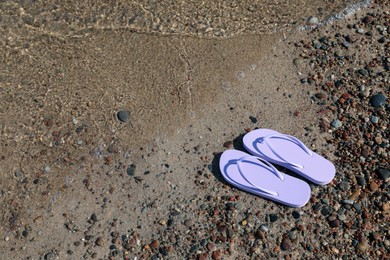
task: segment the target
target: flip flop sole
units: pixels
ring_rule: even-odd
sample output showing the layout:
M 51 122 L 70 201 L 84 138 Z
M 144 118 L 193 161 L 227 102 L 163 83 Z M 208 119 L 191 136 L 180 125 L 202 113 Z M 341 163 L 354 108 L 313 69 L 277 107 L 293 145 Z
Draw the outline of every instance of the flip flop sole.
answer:
M 266 143 L 260 143 L 259 140 L 267 136 L 274 135 L 284 135 L 276 131 L 268 129 L 256 129 L 246 134 L 243 139 L 243 144 L 247 151 L 253 155 L 263 158 L 268 161 L 286 168 L 298 174 L 316 184 L 323 185 L 332 181 L 336 172 L 335 166 L 331 162 L 320 155 L 312 151 L 313 156 L 311 156 L 295 143 L 285 139 L 273 138 L 267 142 L 272 142 L 272 146 L 284 160 L 302 165 L 304 167 L 302 168 L 297 167 L 283 161 L 274 153 Z
M 279 179 L 266 165 L 254 157 L 245 160 L 242 164 L 241 173 L 237 164 L 237 160 L 248 155 L 247 153 L 235 150 L 226 150 L 221 156 L 219 164 L 222 175 L 228 183 L 240 189 L 258 196 L 292 207 L 302 207 L 309 201 L 311 192 L 310 186 L 306 182 L 288 175 L 280 173 L 284 178 L 284 180 Z M 259 187 L 276 192 L 278 194 L 276 195 L 269 194 L 258 189 L 257 187 Z M 246 181 L 242 175 L 245 175 Z

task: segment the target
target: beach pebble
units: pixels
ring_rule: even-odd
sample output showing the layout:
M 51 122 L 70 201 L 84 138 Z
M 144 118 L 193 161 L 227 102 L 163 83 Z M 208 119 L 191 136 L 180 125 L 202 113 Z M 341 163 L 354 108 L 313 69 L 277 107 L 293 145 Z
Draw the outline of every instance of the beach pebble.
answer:
M 382 38 L 378 39 L 378 42 L 381 43 L 385 43 L 386 42 L 386 38 L 384 37 L 380 37 Z
M 370 102 L 369 100 L 371 106 L 375 107 L 379 107 L 384 105 L 387 99 L 382 93 L 377 93 L 379 94 L 374 95 L 370 98 Z
M 97 222 L 98 220 L 96 213 L 93 213 L 90 218 L 92 220 L 90 221 Z
M 379 122 L 379 118 L 376 116 L 370 116 L 370 120 L 372 123 L 377 124 Z
M 244 209 L 244 204 L 239 202 L 240 203 L 236 203 L 234 207 L 235 207 L 236 210 L 240 211 Z
M 95 243 L 96 243 L 96 245 L 100 246 L 104 246 L 105 243 L 103 238 L 102 237 L 98 237 Z
M 343 58 L 344 57 L 344 53 L 340 50 L 338 50 L 335 52 L 335 56 L 338 58 Z
M 363 23 L 367 24 L 372 22 L 373 18 L 372 16 L 367 16 L 369 15 L 366 16 L 362 19 Z
M 339 227 L 340 225 L 340 221 L 337 219 L 333 219 L 335 220 L 331 220 L 329 223 L 330 227 L 335 228 Z
M 233 142 L 232 141 L 228 141 L 223 144 L 223 146 L 228 149 L 234 148 L 233 147 Z
M 321 210 L 321 214 L 324 216 L 328 216 L 331 212 L 327 207 L 323 207 Z
M 252 121 L 251 122 L 255 124 L 256 122 L 257 124 L 257 120 L 258 121 L 256 117 L 251 116 L 248 118 Z
M 283 238 L 281 245 L 281 249 L 285 251 L 287 251 L 291 249 L 292 247 L 292 243 L 290 239 L 288 238 Z
M 270 222 L 276 222 L 278 219 L 278 215 L 274 214 L 270 214 L 269 216 Z
M 44 256 L 44 259 L 47 260 L 53 260 L 57 258 L 57 257 L 54 253 L 50 252 L 48 253 Z
M 184 225 L 187 227 L 189 227 L 193 225 L 193 221 L 191 219 L 187 219 L 184 221 Z
M 311 26 L 317 25 L 319 23 L 319 19 L 317 17 L 313 16 L 309 17 L 308 21 L 308 25 Z
M 357 250 L 361 252 L 365 252 L 369 247 L 368 243 L 364 241 L 360 242 L 357 246 Z
M 339 213 L 338 218 L 340 221 L 345 221 L 346 219 L 346 215 L 344 214 L 340 214 Z
M 360 69 L 357 71 L 360 75 L 364 76 L 368 76 L 369 74 L 369 72 L 365 69 Z
M 261 229 L 266 232 L 269 232 L 269 227 L 265 224 L 264 224 L 260 226 Z
M 381 179 L 386 181 L 389 177 L 390 175 L 390 171 L 386 169 L 382 168 L 379 168 L 378 170 L 378 174 Z
M 315 97 L 322 100 L 327 98 L 327 95 L 325 93 L 321 92 L 318 93 L 317 94 L 316 92 Z
M 296 211 L 294 211 L 293 210 L 292 215 L 294 219 L 299 219 L 300 217 L 300 213 Z
M 129 176 L 133 176 L 134 175 L 136 166 L 134 164 L 130 164 L 132 165 L 129 165 L 127 169 L 127 173 Z
M 215 244 L 210 242 L 210 243 L 207 244 L 207 249 L 210 251 L 215 251 L 216 249 L 216 248 Z
M 288 233 L 289 239 L 293 240 L 293 241 L 297 239 L 297 231 L 291 231 Z
M 344 205 L 345 204 L 351 205 L 355 202 L 354 201 L 350 199 L 345 199 L 347 200 L 343 200 Z
M 44 172 L 47 173 L 49 173 L 51 171 L 51 167 L 49 166 L 45 166 L 44 168 Z
M 349 182 L 345 181 L 342 181 L 339 185 L 340 189 L 343 191 L 347 191 L 350 189 L 350 185 Z
M 117 114 L 117 117 L 119 121 L 123 122 L 127 122 L 129 118 L 129 114 L 128 111 L 124 110 L 120 110 Z
M 220 258 L 221 252 L 218 250 L 217 250 L 213 252 L 212 255 L 212 259 L 215 260 L 219 260 Z
M 346 41 L 343 41 L 342 44 L 343 47 L 348 48 L 350 47 L 350 43 Z
M 153 240 L 150 245 L 151 248 L 156 249 L 159 247 L 159 242 L 157 240 Z
M 336 128 L 340 128 L 342 126 L 342 122 L 340 120 L 336 119 L 337 120 L 333 120 L 331 124 L 332 127 L 338 129 Z
M 377 183 L 375 182 L 371 182 L 369 186 L 370 191 L 375 192 L 377 191 L 379 187 Z
M 362 34 L 364 33 L 364 29 L 360 28 L 359 27 L 356 31 L 357 33 Z
M 365 176 L 357 176 L 356 179 L 357 182 L 359 186 L 365 187 L 364 186 L 366 185 L 366 181 L 364 177 Z

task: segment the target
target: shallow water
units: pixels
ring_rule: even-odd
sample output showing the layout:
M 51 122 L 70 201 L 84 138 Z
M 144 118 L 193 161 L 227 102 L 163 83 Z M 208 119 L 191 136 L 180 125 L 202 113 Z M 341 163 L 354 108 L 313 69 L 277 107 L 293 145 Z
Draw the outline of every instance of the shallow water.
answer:
M 35 121 L 53 120 L 59 129 L 74 119 L 87 128 L 92 136 L 118 135 L 120 139 L 124 139 L 129 146 L 146 143 L 175 129 L 198 111 L 215 102 L 232 81 L 241 79 L 240 70 L 258 62 L 274 43 L 278 36 L 263 34 L 296 28 L 305 24 L 308 17 L 315 16 L 323 20 L 360 1 L 355 0 L 313 1 L 306 0 L 292 1 L 263 0 L 259 1 L 184 1 L 179 3 L 153 0 L 132 2 L 118 1 L 108 3 L 102 0 L 90 2 L 80 1 L 58 1 L 50 3 L 23 0 L 1 2 L 0 12 L 1 38 L 0 85 L 2 93 L 0 107 L 3 131 L 15 136 L 19 134 L 20 139 L 41 136 L 46 130 Z M 130 123 L 119 124 L 114 115 L 120 108 L 130 111 Z
M 296 27 L 304 24 L 308 17 L 315 16 L 321 19 L 325 19 L 349 6 L 359 3 L 368 3 L 368 0 L 270 0 L 257 0 L 253 1 L 231 0 L 204 1 L 190 0 L 185 1 L 153 0 L 125 1 L 64 1 L 38 2 L 31 0 L 23 0 L 19 1 L 8 1 L 1 3 L 1 21 L 4 28 L 13 30 L 27 24 L 30 29 L 47 33 L 58 34 L 62 36 L 76 34 L 88 28 L 103 29 L 127 29 L 141 33 L 146 33 L 190 35 L 202 37 L 227 37 L 247 33 L 270 33 Z

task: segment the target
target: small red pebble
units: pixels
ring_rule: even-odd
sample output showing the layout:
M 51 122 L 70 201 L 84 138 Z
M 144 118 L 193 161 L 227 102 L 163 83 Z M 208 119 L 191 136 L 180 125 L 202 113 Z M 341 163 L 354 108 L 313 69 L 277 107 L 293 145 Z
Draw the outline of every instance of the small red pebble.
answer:
M 159 242 L 157 240 L 153 240 L 150 245 L 150 247 L 155 248 L 153 249 L 157 249 L 159 245 Z
M 342 93 L 342 98 L 346 100 L 349 100 L 351 97 L 352 96 L 348 93 L 344 93 L 343 95 Z
M 228 141 L 223 144 L 224 147 L 229 149 L 233 147 L 233 142 L 232 141 Z
M 318 112 L 323 115 L 327 115 L 329 112 L 330 111 L 326 109 L 322 109 Z
M 212 254 L 212 259 L 217 260 L 221 259 L 220 258 L 220 256 L 221 252 L 218 250 L 216 252 L 215 250 Z
M 229 201 L 235 201 L 236 200 L 235 196 L 230 196 L 229 199 Z
M 206 260 L 208 257 L 208 253 L 203 253 L 205 254 L 198 254 L 197 256 L 197 260 Z
M 65 163 L 68 163 L 72 160 L 68 157 L 64 157 L 63 160 Z

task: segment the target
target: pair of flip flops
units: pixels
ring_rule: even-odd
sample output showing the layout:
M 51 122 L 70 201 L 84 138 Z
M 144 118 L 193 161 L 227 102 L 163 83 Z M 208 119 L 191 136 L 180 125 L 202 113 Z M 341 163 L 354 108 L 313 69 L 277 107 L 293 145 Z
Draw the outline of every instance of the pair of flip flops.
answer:
M 292 171 L 314 183 L 319 185 L 323 185 L 331 182 L 335 175 L 336 170 L 334 165 L 328 160 L 308 148 L 298 139 L 292 136 L 279 133 L 273 130 L 265 129 L 257 129 L 246 134 L 243 139 L 244 146 L 250 154 L 236 150 L 227 150 L 222 153 L 219 164 L 222 175 L 227 182 L 238 188 L 262 197 L 293 207 L 302 207 L 309 201 L 311 192 L 310 186 L 305 182 L 299 179 L 278 171 L 271 163 L 282 166 Z

